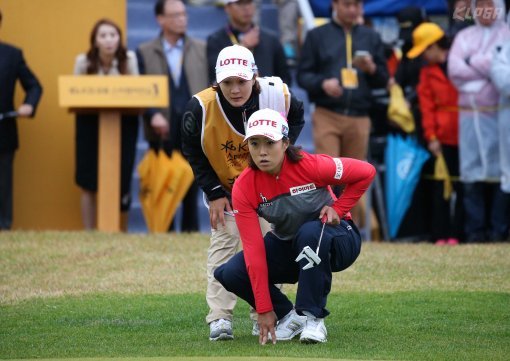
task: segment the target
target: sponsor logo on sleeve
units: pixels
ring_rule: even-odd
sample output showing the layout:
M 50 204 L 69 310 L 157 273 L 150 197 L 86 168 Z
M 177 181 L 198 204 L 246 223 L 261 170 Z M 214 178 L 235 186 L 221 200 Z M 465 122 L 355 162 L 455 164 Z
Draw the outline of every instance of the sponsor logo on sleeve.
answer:
M 333 158 L 333 160 L 335 163 L 336 167 L 335 172 L 334 179 L 341 179 L 343 172 L 343 166 L 342 161 L 338 158 Z
M 314 183 L 309 183 L 309 184 L 293 187 L 289 189 L 291 197 L 292 196 L 312 191 L 317 189 Z

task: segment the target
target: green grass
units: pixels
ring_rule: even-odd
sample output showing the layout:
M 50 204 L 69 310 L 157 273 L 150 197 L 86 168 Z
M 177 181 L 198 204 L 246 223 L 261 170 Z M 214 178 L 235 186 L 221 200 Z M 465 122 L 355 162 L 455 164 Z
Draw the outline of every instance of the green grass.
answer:
M 207 236 L 154 236 L 108 235 L 97 233 L 9 232 L 0 234 L 0 359 L 111 358 L 165 357 L 191 361 L 193 357 L 210 357 L 210 361 L 226 358 L 262 357 L 315 359 L 414 360 L 509 360 L 510 351 L 510 244 L 442 248 L 424 244 L 365 244 L 362 255 L 352 268 L 334 276 L 335 282 L 327 305 L 332 314 L 327 319 L 328 343 L 320 345 L 302 345 L 296 341 L 259 346 L 256 337 L 250 336 L 251 322 L 248 317 L 248 306 L 241 300 L 235 310 L 235 341 L 216 343 L 208 341 L 208 328 L 204 320 L 207 310 L 204 297 Z M 285 287 L 291 295 L 296 288 Z

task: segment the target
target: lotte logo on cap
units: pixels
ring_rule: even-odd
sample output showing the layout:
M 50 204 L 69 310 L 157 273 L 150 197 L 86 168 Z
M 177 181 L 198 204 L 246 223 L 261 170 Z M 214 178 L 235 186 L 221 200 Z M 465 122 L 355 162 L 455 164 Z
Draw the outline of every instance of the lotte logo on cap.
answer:
M 219 65 L 222 66 L 235 65 L 239 65 L 247 67 L 248 65 L 248 60 L 239 58 L 230 58 L 226 59 L 221 59 Z

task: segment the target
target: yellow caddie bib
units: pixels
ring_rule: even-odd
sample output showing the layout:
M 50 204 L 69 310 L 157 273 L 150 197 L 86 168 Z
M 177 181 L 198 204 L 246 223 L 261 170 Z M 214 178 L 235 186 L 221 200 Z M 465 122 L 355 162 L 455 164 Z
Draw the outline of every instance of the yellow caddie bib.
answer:
M 208 88 L 194 95 L 199 101 L 202 107 L 202 111 L 204 116 L 202 122 L 202 133 L 201 138 L 202 148 L 210 163 L 218 177 L 222 185 L 226 190 L 231 191 L 235 181 L 242 171 L 248 166 L 249 152 L 247 142 L 244 142 L 244 135 L 237 132 L 225 115 L 221 107 L 218 94 L 212 88 Z

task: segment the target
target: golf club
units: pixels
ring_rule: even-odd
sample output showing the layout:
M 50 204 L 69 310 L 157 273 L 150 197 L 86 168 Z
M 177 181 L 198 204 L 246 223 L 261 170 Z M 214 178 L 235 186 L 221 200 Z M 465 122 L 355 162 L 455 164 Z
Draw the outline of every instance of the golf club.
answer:
M 325 213 L 321 220 L 323 224 L 316 251 L 315 252 L 308 246 L 304 247 L 303 249 L 295 260 L 295 262 L 299 262 L 303 258 L 309 261 L 302 269 L 305 270 L 312 268 L 317 265 L 320 264 L 321 260 L 319 256 L 319 251 L 324 230 L 327 220 L 327 216 Z

